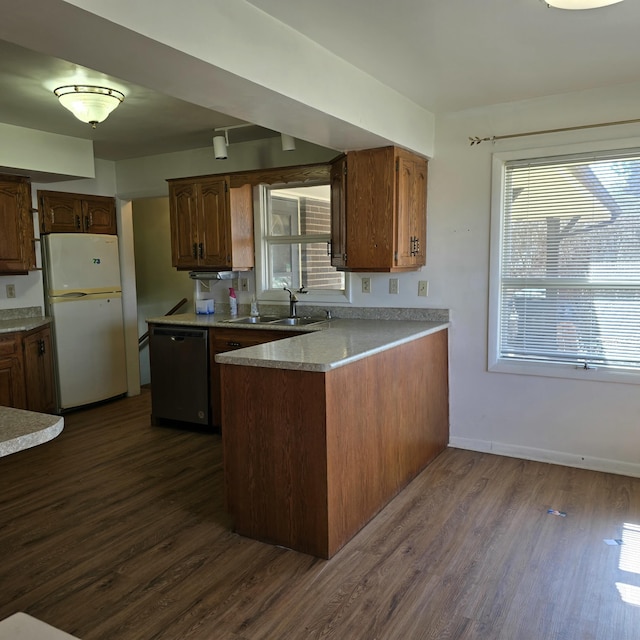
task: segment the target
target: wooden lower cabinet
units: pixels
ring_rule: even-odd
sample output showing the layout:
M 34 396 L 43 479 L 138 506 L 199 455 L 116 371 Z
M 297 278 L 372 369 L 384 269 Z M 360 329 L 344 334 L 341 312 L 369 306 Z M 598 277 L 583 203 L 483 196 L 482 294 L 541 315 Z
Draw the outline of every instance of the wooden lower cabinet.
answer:
M 46 326 L 29 331 L 8 333 L 0 336 L 0 405 L 7 406 L 45 413 L 53 413 L 56 405 L 51 334 L 50 327 Z
M 210 328 L 209 333 L 210 383 L 211 413 L 213 425 L 218 427 L 222 425 L 221 404 L 221 394 L 220 365 L 215 362 L 215 356 L 221 353 L 292 337 L 301 334 L 294 331 L 265 330 L 248 328 Z
M 0 405 L 18 408 L 25 408 L 24 378 L 20 348 L 20 342 L 16 338 L 14 333 L 0 335 Z
M 448 332 L 444 330 L 326 372 L 313 372 L 279 369 L 266 369 L 225 364 L 221 366 L 223 436 L 226 500 L 239 534 L 329 559 L 421 471 L 432 460 L 447 447 L 449 436 L 448 389 Z
M 56 407 L 56 393 L 53 369 L 53 348 L 50 327 L 45 327 L 24 334 L 22 339 L 24 362 L 24 372 L 26 403 L 29 410 L 45 413 L 54 412 Z

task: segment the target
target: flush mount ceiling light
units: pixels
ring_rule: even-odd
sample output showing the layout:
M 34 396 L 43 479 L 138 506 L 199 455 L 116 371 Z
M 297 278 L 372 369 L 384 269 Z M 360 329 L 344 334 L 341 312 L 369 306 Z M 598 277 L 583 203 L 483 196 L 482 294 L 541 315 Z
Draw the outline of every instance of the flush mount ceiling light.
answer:
M 94 129 L 98 123 L 105 121 L 108 116 L 124 99 L 124 94 L 117 90 L 105 87 L 79 84 L 59 87 L 53 91 L 63 106 L 73 113 L 75 117 L 83 122 L 91 124 Z
M 618 3 L 623 0 L 540 0 L 545 4 L 550 7 L 569 10 L 581 10 L 598 8 Z

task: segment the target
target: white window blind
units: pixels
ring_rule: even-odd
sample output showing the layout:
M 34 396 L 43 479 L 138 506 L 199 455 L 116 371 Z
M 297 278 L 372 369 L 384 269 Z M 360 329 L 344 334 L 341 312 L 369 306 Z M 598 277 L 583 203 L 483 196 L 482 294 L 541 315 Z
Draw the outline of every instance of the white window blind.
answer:
M 501 231 L 498 359 L 504 361 L 526 361 L 589 367 L 609 367 L 640 371 L 640 150 L 611 153 L 505 162 Z

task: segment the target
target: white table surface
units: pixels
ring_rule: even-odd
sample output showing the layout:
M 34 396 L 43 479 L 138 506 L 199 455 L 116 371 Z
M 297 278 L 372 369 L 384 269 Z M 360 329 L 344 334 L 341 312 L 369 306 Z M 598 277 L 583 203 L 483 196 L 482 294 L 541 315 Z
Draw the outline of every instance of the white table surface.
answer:
M 0 621 L 0 640 L 79 640 L 78 638 L 60 630 L 55 628 L 24 613 L 20 612 Z

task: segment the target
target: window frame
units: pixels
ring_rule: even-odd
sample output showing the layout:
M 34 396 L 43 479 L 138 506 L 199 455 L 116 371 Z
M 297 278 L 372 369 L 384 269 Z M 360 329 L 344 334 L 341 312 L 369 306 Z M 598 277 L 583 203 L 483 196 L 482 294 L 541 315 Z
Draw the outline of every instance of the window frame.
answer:
M 287 294 L 282 290 L 265 288 L 269 278 L 268 243 L 265 232 L 268 227 L 267 218 L 267 190 L 277 190 L 294 189 L 298 187 L 304 187 L 324 185 L 329 186 L 329 180 L 309 182 L 263 183 L 254 186 L 254 227 L 256 231 L 255 236 L 255 279 L 256 297 L 258 301 L 267 302 L 281 302 L 288 299 Z M 350 303 L 352 298 L 350 274 L 344 272 L 344 290 L 318 289 L 310 289 L 299 301 L 303 303 L 332 304 Z M 275 244 L 296 244 L 295 239 L 302 236 L 282 236 Z M 331 236 L 327 233 L 326 241 L 331 243 Z
M 555 158 L 592 153 L 608 152 L 612 153 L 640 149 L 640 138 L 629 138 L 624 140 L 615 140 L 548 147 L 498 152 L 492 154 L 490 231 L 489 293 L 488 324 L 488 339 L 487 366 L 489 372 L 515 374 L 605 382 L 640 384 L 640 370 L 619 368 L 611 366 L 595 366 L 586 369 L 573 363 L 529 361 L 501 358 L 499 354 L 500 343 L 502 266 L 504 195 L 506 176 L 506 162 L 542 158 L 548 158 L 551 163 Z

